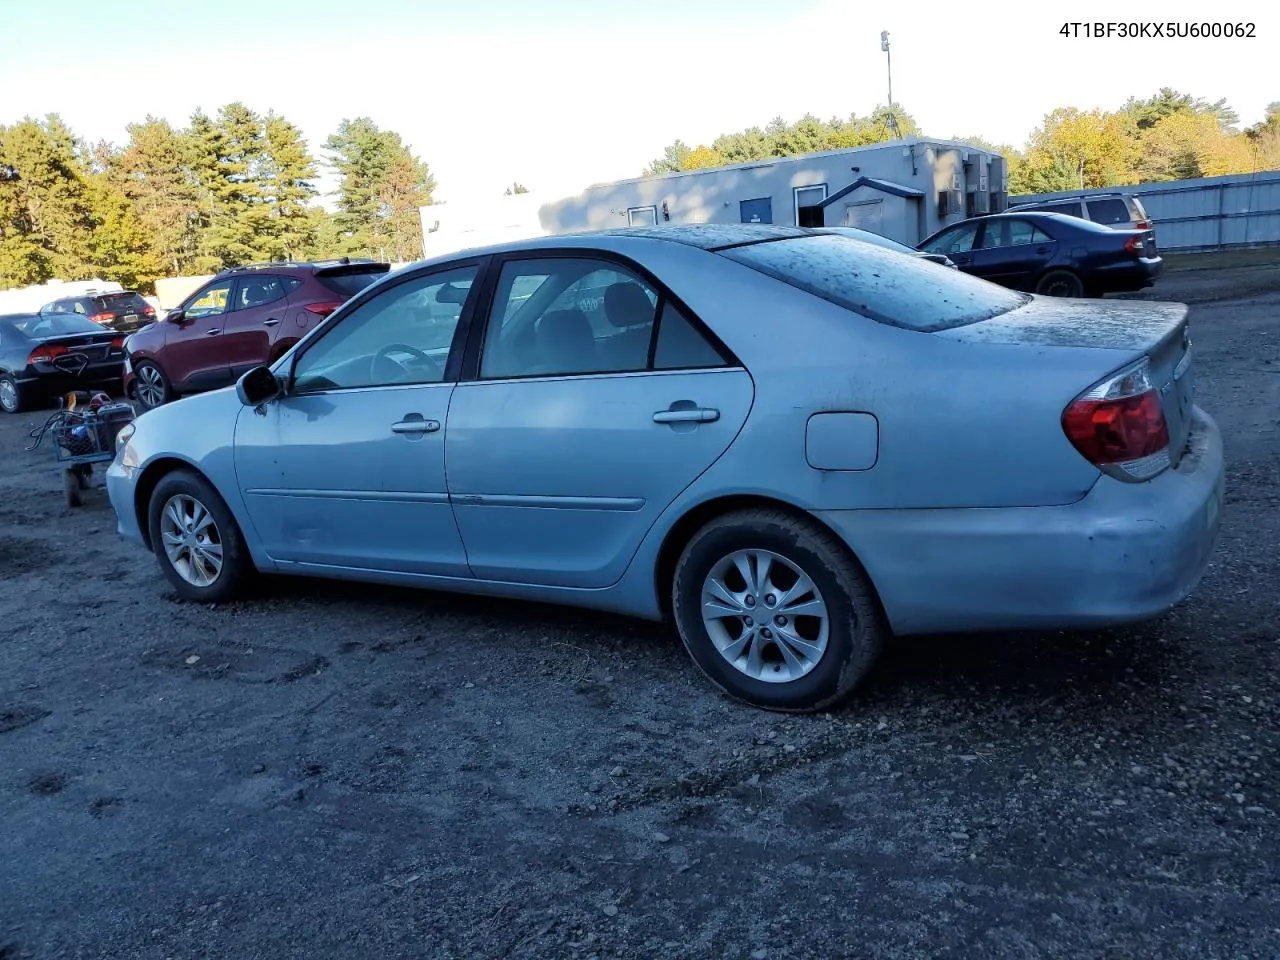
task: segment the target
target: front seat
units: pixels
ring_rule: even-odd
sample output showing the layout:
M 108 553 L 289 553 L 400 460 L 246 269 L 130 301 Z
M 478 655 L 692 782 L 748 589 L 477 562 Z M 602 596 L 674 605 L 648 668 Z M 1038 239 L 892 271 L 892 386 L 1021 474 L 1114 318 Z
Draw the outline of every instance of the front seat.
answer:
M 605 290 L 604 313 L 610 324 L 621 331 L 604 342 L 605 364 L 609 370 L 641 370 L 646 368 L 655 312 L 655 307 L 639 284 L 629 281 L 613 283 Z
M 588 318 L 580 309 L 547 312 L 537 323 L 537 354 L 539 361 L 538 372 L 548 374 L 596 372 L 600 366 L 593 329 Z

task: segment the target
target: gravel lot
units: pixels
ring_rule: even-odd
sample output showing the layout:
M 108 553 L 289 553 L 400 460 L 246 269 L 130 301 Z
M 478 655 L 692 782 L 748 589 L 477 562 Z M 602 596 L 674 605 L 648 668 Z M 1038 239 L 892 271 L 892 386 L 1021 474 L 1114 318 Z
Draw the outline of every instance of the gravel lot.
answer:
M 1280 267 L 1255 264 L 1167 273 L 1155 295 L 1192 302 L 1199 400 L 1222 424 L 1229 458 L 1227 501 L 1215 564 L 1194 597 L 1159 623 L 1094 633 L 898 640 L 857 701 L 837 715 L 792 719 L 737 706 L 716 696 L 661 627 L 575 611 L 312 581 L 272 581 L 259 599 L 212 609 L 177 602 L 150 556 L 119 541 L 103 490 L 69 512 L 50 450 L 22 451 L 39 413 L 0 421 L 0 960 L 34 957 L 640 957 L 1273 958 L 1280 955 L 1279 735 L 1280 445 L 1275 432 L 1280 401 Z

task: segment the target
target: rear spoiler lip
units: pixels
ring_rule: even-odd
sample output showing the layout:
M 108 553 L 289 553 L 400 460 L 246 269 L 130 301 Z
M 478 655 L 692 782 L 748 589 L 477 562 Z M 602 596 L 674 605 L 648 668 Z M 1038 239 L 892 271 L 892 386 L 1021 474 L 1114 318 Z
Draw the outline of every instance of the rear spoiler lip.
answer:
M 390 272 L 390 264 L 383 262 L 357 262 L 353 263 L 321 267 L 315 271 L 315 276 L 330 276 L 357 273 L 375 273 L 384 274 Z

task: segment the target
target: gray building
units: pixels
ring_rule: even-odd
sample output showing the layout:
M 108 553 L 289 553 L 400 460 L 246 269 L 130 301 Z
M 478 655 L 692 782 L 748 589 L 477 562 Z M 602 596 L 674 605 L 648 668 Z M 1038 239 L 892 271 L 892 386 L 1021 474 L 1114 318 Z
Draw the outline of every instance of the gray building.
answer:
M 542 204 L 538 210 L 539 232 L 553 234 L 608 227 L 698 223 L 756 222 L 805 226 L 855 226 L 913 245 L 944 225 L 964 217 L 1003 210 L 1007 204 L 1007 172 L 1004 158 L 967 144 L 939 140 L 912 138 L 862 147 L 593 185 L 575 196 Z

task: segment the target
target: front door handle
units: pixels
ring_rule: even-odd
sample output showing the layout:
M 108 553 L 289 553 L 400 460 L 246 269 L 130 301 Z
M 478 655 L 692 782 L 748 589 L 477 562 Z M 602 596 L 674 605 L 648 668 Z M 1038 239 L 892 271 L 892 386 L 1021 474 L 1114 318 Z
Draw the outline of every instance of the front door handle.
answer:
M 1042 246 L 1036 248 L 1036 253 L 1040 255 L 1047 254 L 1049 251 L 1047 247 Z
M 391 431 L 398 434 L 423 434 L 435 432 L 440 429 L 440 423 L 435 420 L 424 419 L 421 414 L 411 413 L 405 415 L 404 419 L 392 424 Z
M 263 325 L 268 326 L 273 326 L 279 323 L 279 320 L 276 318 L 269 318 L 263 321 Z
M 221 332 L 221 328 L 211 329 L 206 331 L 207 336 L 217 335 Z
M 692 408 L 690 409 L 670 409 L 658 411 L 653 414 L 653 421 L 660 424 L 683 423 L 704 423 L 713 422 L 719 419 L 720 414 L 718 410 L 713 408 Z

